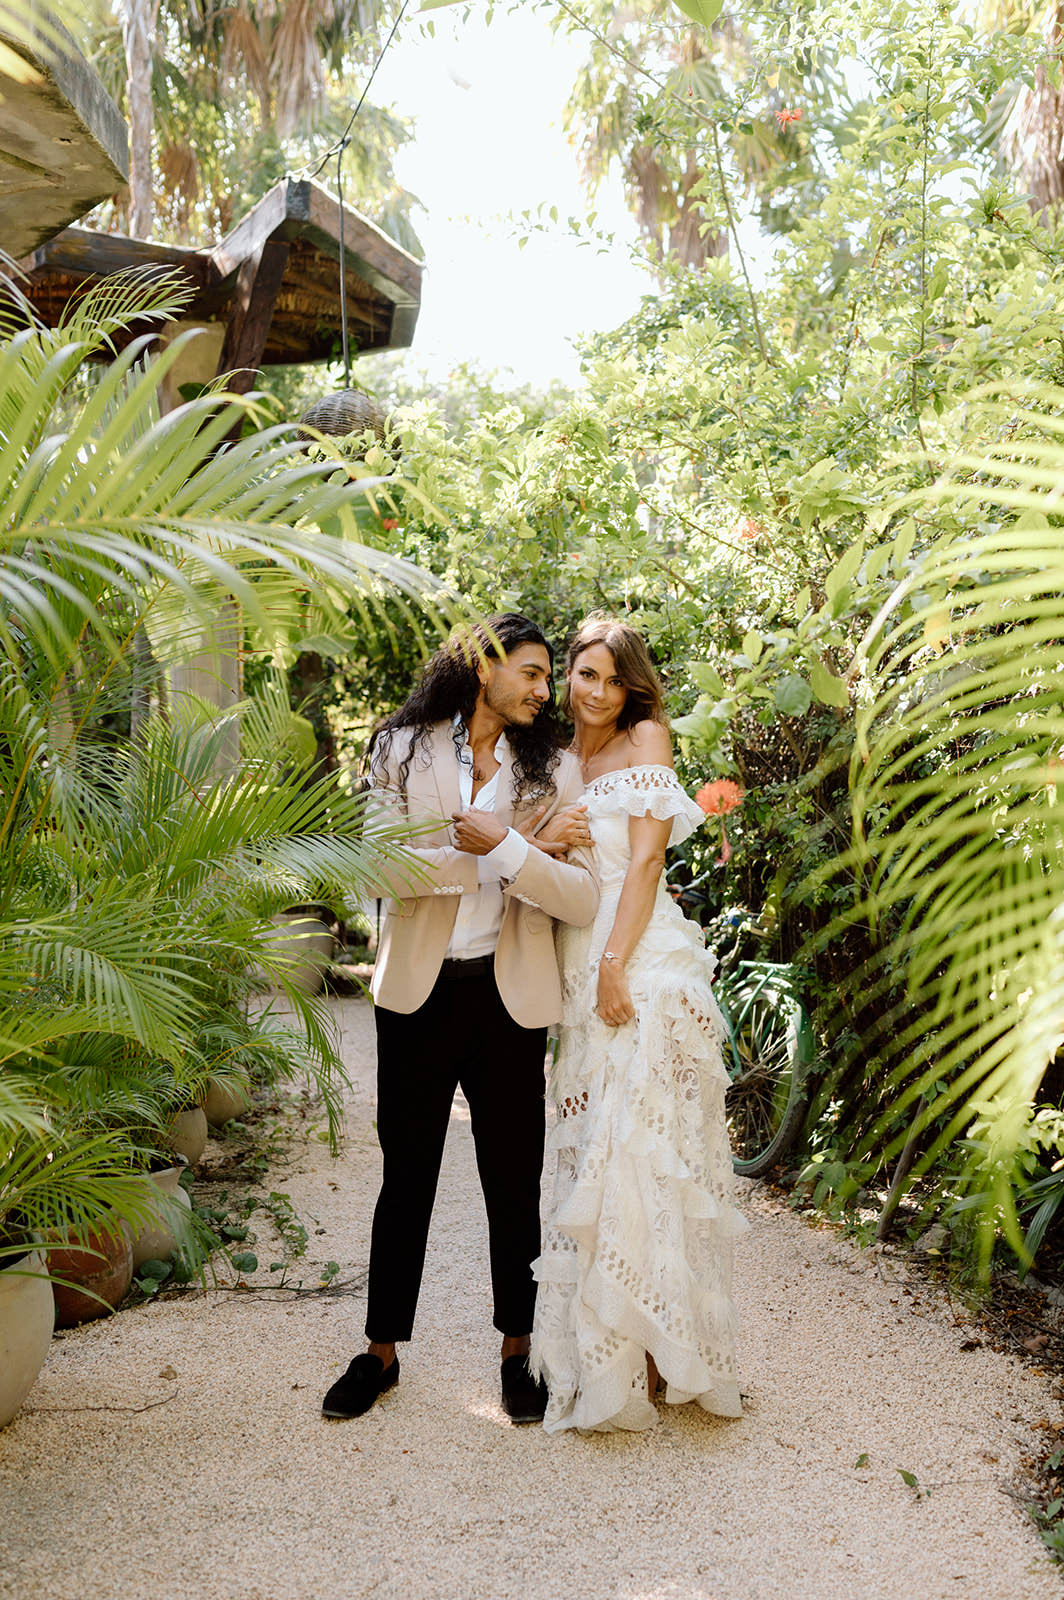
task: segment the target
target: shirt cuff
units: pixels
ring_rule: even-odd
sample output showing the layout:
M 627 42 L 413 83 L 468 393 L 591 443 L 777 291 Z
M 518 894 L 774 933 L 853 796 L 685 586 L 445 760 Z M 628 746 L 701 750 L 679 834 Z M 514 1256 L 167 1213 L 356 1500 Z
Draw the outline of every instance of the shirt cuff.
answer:
M 529 847 L 528 841 L 513 828 L 509 828 L 503 840 L 484 855 L 483 860 L 494 869 L 501 879 L 513 879 L 521 869 L 525 862 Z

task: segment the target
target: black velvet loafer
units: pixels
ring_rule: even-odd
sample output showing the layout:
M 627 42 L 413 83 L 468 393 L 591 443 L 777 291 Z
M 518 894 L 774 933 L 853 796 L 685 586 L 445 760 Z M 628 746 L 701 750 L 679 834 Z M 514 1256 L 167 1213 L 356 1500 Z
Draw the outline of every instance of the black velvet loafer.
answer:
M 513 1423 L 527 1423 L 542 1422 L 548 1398 L 546 1385 L 530 1371 L 527 1356 L 516 1354 L 503 1359 L 500 1370 L 502 1402 L 503 1408 Z
M 322 1401 L 322 1416 L 328 1418 L 346 1419 L 364 1414 L 382 1393 L 396 1384 L 399 1376 L 399 1363 L 396 1357 L 386 1370 L 380 1359 L 372 1354 L 364 1353 L 354 1358 L 343 1375 L 330 1388 Z

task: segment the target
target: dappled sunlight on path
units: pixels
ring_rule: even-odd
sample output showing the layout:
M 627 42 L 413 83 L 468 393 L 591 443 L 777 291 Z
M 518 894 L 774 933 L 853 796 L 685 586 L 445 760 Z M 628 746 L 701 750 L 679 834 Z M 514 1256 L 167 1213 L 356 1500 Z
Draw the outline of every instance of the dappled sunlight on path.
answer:
M 355 1088 L 341 1160 L 311 1139 L 295 1164 L 263 1185 L 286 1191 L 310 1230 L 310 1262 L 339 1261 L 347 1292 L 306 1298 L 215 1293 L 146 1305 L 57 1340 L 23 1413 L 0 1438 L 0 1595 L 11 1600 L 190 1597 L 206 1600 L 758 1600 L 927 1600 L 992 1592 L 1017 1600 L 1057 1600 L 1064 1585 L 1008 1491 L 1039 1419 L 1059 1414 L 1047 1381 L 988 1349 L 960 1350 L 968 1335 L 945 1308 L 910 1303 L 885 1262 L 746 1197 L 753 1227 L 739 1247 L 736 1271 L 747 1416 L 734 1423 L 687 1408 L 662 1409 L 660 1427 L 645 1435 L 553 1436 L 507 1424 L 497 1400 L 498 1337 L 490 1327 L 485 1227 L 466 1116 L 453 1119 L 415 1338 L 401 1353 L 402 1381 L 362 1420 L 323 1424 L 320 1395 L 362 1343 L 362 1274 L 379 1167 L 372 1123 L 372 1021 L 365 1002 L 339 1002 Z

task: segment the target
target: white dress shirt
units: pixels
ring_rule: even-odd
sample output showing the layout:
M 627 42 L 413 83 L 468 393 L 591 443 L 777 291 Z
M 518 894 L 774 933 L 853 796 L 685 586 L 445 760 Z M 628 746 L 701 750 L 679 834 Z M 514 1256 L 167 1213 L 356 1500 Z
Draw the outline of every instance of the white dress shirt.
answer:
M 446 953 L 448 959 L 471 959 L 494 954 L 505 911 L 502 879 L 510 880 L 519 872 L 527 856 L 528 841 L 511 826 L 502 841 L 486 854 L 477 858 L 479 887 L 476 894 L 462 894 L 455 923 Z M 459 790 L 462 810 L 473 805 L 473 756 L 465 726 L 460 718 L 455 719 L 455 744 L 459 766 Z M 475 803 L 479 810 L 494 811 L 497 806 L 499 770 L 478 792 Z M 494 749 L 495 758 L 501 762 L 506 758 L 508 748 L 505 734 L 501 734 Z

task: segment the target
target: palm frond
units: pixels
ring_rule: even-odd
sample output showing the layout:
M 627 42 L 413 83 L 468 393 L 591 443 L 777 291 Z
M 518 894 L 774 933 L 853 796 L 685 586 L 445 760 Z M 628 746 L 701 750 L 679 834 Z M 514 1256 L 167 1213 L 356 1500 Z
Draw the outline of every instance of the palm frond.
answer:
M 925 497 L 946 510 L 946 526 L 878 617 L 862 647 L 866 686 L 851 777 L 856 823 L 852 859 L 868 885 L 860 912 L 892 932 L 879 961 L 904 983 L 911 1019 L 891 1046 L 885 1107 L 865 1141 L 866 1149 L 897 1148 L 914 1103 L 926 1096 L 923 1166 L 930 1164 L 990 1104 L 990 1133 L 973 1159 L 994 1165 L 993 1202 L 1014 1243 L 1020 1240 L 1007 1174 L 1044 1073 L 1064 1039 L 1064 625 L 1060 610 L 1064 586 L 1064 446 L 1059 418 L 1064 396 L 1050 391 L 1040 408 L 1001 408 L 1002 445 L 981 458 L 963 458 Z M 952 514 L 975 503 L 979 526 L 973 532 Z
M 265 413 L 257 400 L 212 393 L 163 416 L 157 390 L 176 354 L 174 346 L 146 366 L 136 341 L 114 359 L 89 401 L 69 406 L 70 375 L 135 317 L 173 315 L 181 303 L 173 284 L 121 281 L 74 305 L 63 329 L 43 329 L 14 298 L 0 317 L 0 334 L 26 320 L 0 347 L 0 1126 L 0 1227 L 89 1227 L 110 1207 L 132 1218 L 138 1203 L 128 1172 L 159 1139 L 174 1108 L 195 1099 L 212 1067 L 309 1066 L 323 1094 L 333 1137 L 339 1125 L 341 1066 L 326 1005 L 297 991 L 275 957 L 268 917 L 287 904 L 327 894 L 338 902 L 403 857 L 401 827 L 366 826 L 363 800 L 332 778 L 310 782 L 284 759 L 280 702 L 200 715 L 190 696 L 164 717 L 145 713 L 131 742 L 101 721 L 136 680 L 139 639 L 152 645 L 152 672 L 188 658 L 238 605 L 267 631 L 273 606 L 291 613 L 290 593 L 339 631 L 351 605 L 373 617 L 398 595 L 433 629 L 457 604 L 430 576 L 361 541 L 360 511 L 371 488 L 347 462 L 311 457 L 289 430 L 271 425 L 232 443 L 234 424 Z M 285 993 L 292 1033 L 247 1016 L 256 970 L 274 965 Z M 248 760 L 235 777 L 219 777 L 220 757 L 235 721 L 249 724 Z
M 55 404 L 90 345 L 73 329 L 24 330 L 0 348 L 0 639 L 13 658 L 17 646 L 9 617 L 21 618 L 57 665 L 69 655 L 87 622 L 105 646 L 124 647 L 105 611 L 106 598 L 116 592 L 143 609 L 175 600 L 207 622 L 225 595 L 236 597 L 254 622 L 267 628 L 270 585 L 294 579 L 329 613 L 340 616 L 353 599 L 380 613 L 384 595 L 395 590 L 415 600 L 432 624 L 456 614 L 456 603 L 434 579 L 410 564 L 361 542 L 357 506 L 374 483 L 337 461 L 311 459 L 291 428 L 276 426 L 227 443 L 235 422 L 258 402 L 218 391 L 160 416 L 157 398 L 160 385 L 183 347 L 181 338 L 146 366 L 140 363 L 146 341 L 135 341 L 115 359 L 96 391 L 64 435 L 51 432 Z M 115 293 L 115 327 L 139 305 L 135 284 Z M 168 303 L 160 290 L 152 310 Z

